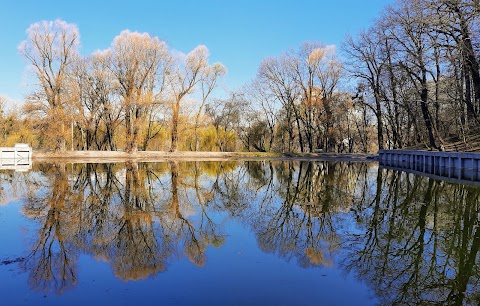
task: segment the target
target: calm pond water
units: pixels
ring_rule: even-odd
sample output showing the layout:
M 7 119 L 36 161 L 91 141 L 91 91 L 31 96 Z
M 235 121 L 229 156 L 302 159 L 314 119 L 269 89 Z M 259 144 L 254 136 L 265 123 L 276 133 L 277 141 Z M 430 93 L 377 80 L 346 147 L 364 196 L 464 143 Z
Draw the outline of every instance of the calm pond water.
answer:
M 0 296 L 2 305 L 302 305 L 359 305 L 476 304 L 480 302 L 479 267 L 480 226 L 480 188 L 452 184 L 406 173 L 378 168 L 377 163 L 344 163 L 273 161 L 249 161 L 245 162 L 187 162 L 92 164 L 36 164 L 30 172 L 0 171 Z

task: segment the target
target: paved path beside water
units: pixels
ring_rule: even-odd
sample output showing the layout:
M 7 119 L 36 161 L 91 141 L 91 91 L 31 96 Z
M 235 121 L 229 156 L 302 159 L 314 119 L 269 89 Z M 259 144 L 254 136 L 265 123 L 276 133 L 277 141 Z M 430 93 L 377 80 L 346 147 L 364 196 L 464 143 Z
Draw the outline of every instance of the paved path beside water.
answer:
M 300 153 L 290 154 L 274 153 L 252 152 L 208 152 L 200 151 L 196 152 L 190 151 L 179 151 L 175 152 L 157 151 L 140 151 L 132 154 L 121 151 L 66 151 L 62 152 L 44 151 L 33 151 L 33 159 L 36 161 L 50 161 L 54 160 L 82 162 L 110 162 L 130 160 L 141 161 L 187 160 L 263 160 L 267 159 L 272 160 L 313 160 L 336 161 L 365 161 L 376 160 L 376 154 L 327 153 Z

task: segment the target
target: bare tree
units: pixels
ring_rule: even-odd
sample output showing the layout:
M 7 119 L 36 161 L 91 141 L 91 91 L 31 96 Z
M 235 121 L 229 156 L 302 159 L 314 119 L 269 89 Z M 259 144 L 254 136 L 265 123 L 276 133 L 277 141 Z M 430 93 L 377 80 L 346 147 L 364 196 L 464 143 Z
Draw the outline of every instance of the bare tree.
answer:
M 218 80 L 226 74 L 226 68 L 220 63 L 216 63 L 212 65 L 207 65 L 202 73 L 204 74 L 201 78 L 200 87 L 201 85 L 201 100 L 199 108 L 195 118 L 194 135 L 195 139 L 194 143 L 194 147 L 195 151 L 198 151 L 198 130 L 200 117 L 206 102 L 211 94 L 218 85 Z
M 284 125 L 288 135 L 288 141 L 287 151 L 292 152 L 294 149 L 293 142 L 297 135 L 300 149 L 303 153 L 304 148 L 303 141 L 300 111 L 298 107 L 298 102 L 299 90 L 295 82 L 291 69 L 292 65 L 290 55 L 284 54 L 277 58 L 267 58 L 261 63 L 257 73 L 257 80 L 259 88 L 265 92 L 262 96 L 267 97 L 276 103 L 279 103 L 284 111 Z
M 478 38 L 480 31 L 479 25 L 480 19 L 480 6 L 478 1 L 466 0 L 442 0 L 440 1 L 429 1 L 429 5 L 438 13 L 438 17 L 432 22 L 437 32 L 444 34 L 452 38 L 462 60 L 463 71 L 465 88 L 465 96 L 464 101 L 468 110 L 468 115 L 478 121 L 480 112 L 480 60 L 478 56 L 478 46 L 476 53 L 474 45 L 479 43 Z
M 366 106 L 375 114 L 377 121 L 377 136 L 379 149 L 384 149 L 383 123 L 383 119 L 381 102 L 382 98 L 382 90 L 381 77 L 385 64 L 382 58 L 383 52 L 382 52 L 379 33 L 373 29 L 359 34 L 356 40 L 348 36 L 343 49 L 349 58 L 347 65 L 348 72 L 354 77 L 366 83 L 373 94 L 374 101 L 374 105 L 369 104 L 365 99 L 356 99 Z M 359 98 L 360 91 L 355 98 Z
M 274 149 L 274 143 L 278 119 L 278 113 L 280 109 L 280 106 L 277 100 L 273 97 L 269 91 L 265 91 L 258 79 L 243 88 L 246 100 L 250 102 L 249 104 L 253 111 L 250 111 L 250 121 L 252 124 L 249 128 L 248 135 L 256 138 L 256 142 L 250 142 L 254 147 L 256 149 L 260 151 L 270 151 Z M 283 144 L 282 142 L 282 151 L 284 151 Z M 252 138 L 251 137 L 247 137 L 247 140 Z M 253 135 L 257 133 L 257 137 Z M 260 131 L 264 129 L 265 127 L 265 131 Z
M 98 150 L 116 150 L 116 145 L 114 139 L 115 132 L 121 123 L 121 108 L 114 94 L 115 84 L 115 80 L 109 68 L 109 52 L 96 52 L 91 57 L 78 59 L 72 72 L 71 85 L 71 98 L 76 106 L 76 124 L 81 136 L 78 142 L 79 148 L 89 150 L 93 149 Z
M 18 47 L 19 52 L 29 61 L 32 66 L 40 85 L 40 91 L 34 95 L 35 99 L 30 99 L 33 108 L 41 110 L 44 114 L 47 129 L 46 131 L 54 140 L 53 147 L 57 150 L 66 150 L 65 132 L 65 126 L 68 121 L 66 107 L 67 100 L 65 94 L 67 91 L 66 84 L 68 69 L 78 54 L 79 36 L 79 32 L 77 26 L 66 22 L 60 19 L 52 21 L 43 21 L 32 24 L 26 31 L 27 36 L 27 40 L 23 41 Z
M 171 144 L 170 151 L 172 152 L 177 151 L 178 145 L 178 128 L 180 107 L 183 100 L 186 96 L 192 93 L 195 87 L 205 76 L 205 70 L 208 66 L 208 60 L 209 52 L 206 46 L 200 45 L 186 55 L 178 55 L 175 59 L 168 77 L 168 83 L 172 96 L 171 101 L 172 117 Z
M 220 151 L 234 151 L 236 146 L 236 138 L 232 138 L 231 136 L 240 134 L 240 125 L 243 118 L 244 112 L 248 105 L 248 103 L 244 100 L 242 96 L 236 93 L 232 93 L 230 97 L 224 100 L 218 99 L 206 105 L 206 113 L 211 117 L 213 121 L 212 123 L 216 131 L 216 135 L 217 145 Z
M 432 121 L 432 116 L 428 106 L 429 100 L 428 78 L 429 70 L 432 64 L 430 55 L 433 50 L 429 35 L 429 26 L 427 22 L 431 16 L 423 8 L 418 0 L 401 2 L 397 7 L 390 7 L 388 10 L 388 18 L 385 19 L 386 35 L 394 39 L 398 44 L 397 57 L 401 68 L 405 70 L 414 86 L 419 98 L 420 107 L 423 119 L 428 135 L 429 145 L 435 149 L 439 148 L 435 133 L 435 128 Z
M 433 149 L 443 149 L 444 137 L 452 137 L 455 133 L 464 135 L 469 126 L 468 121 L 477 121 L 480 105 L 477 101 L 475 85 L 478 73 L 478 35 L 480 31 L 478 24 L 478 8 L 471 0 L 444 0 L 440 1 L 400 0 L 386 8 L 381 17 L 367 32 L 363 32 L 356 38 L 347 40 L 345 50 L 350 58 L 348 68 L 351 75 L 367 86 L 367 92 L 374 101 L 375 106 L 367 106 L 377 115 L 379 146 L 399 147 L 421 144 Z M 368 99 L 363 99 L 364 105 L 368 105 Z
M 335 104 L 336 100 L 335 94 L 338 90 L 339 83 L 343 72 L 343 67 L 336 55 L 336 51 L 334 46 L 328 46 L 324 48 L 316 48 L 312 50 L 308 56 L 308 61 L 314 70 L 314 85 L 319 91 L 316 98 L 316 105 L 318 109 L 318 105 L 319 99 L 325 113 L 325 124 L 324 147 L 328 150 L 332 144 L 331 142 L 334 135 L 332 129 L 338 118 L 335 113 Z M 322 131 L 318 128 L 322 123 L 318 115 L 314 127 L 315 137 L 320 138 L 320 134 Z M 311 140 L 310 151 L 313 151 L 319 144 L 312 141 Z M 312 90 L 309 94 L 308 99 L 315 99 L 315 90 Z
M 132 153 L 137 151 L 140 140 L 140 136 L 141 128 L 144 123 L 148 109 L 152 106 L 155 98 L 154 89 L 158 71 L 163 71 L 158 68 L 167 61 L 168 55 L 168 51 L 165 42 L 161 41 L 157 38 L 145 33 L 132 32 L 125 30 L 120 33 L 114 40 L 110 50 L 111 62 L 110 67 L 114 76 L 118 82 L 118 92 L 121 96 L 124 115 L 124 120 L 126 132 L 126 151 Z

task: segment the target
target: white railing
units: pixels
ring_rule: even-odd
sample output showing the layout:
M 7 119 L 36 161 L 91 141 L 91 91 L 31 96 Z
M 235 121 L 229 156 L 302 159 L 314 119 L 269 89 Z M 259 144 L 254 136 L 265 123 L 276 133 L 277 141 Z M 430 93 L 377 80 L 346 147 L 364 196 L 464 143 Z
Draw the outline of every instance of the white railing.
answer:
M 19 143 L 12 147 L 0 147 L 0 170 L 6 170 L 27 171 L 31 169 L 32 165 L 32 148 L 27 144 L 23 144 Z

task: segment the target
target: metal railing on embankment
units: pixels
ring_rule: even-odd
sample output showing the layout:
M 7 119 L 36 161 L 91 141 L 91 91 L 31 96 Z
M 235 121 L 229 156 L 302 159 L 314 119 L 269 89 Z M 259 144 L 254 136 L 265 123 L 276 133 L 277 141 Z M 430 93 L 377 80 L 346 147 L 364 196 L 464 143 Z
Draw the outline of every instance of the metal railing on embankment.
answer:
M 459 183 L 462 181 L 469 182 L 480 182 L 480 153 L 450 152 L 423 151 L 405 150 L 379 150 L 378 155 L 379 165 L 401 170 L 409 170 L 417 174 L 429 174 L 433 177 L 439 179 L 452 179 Z

